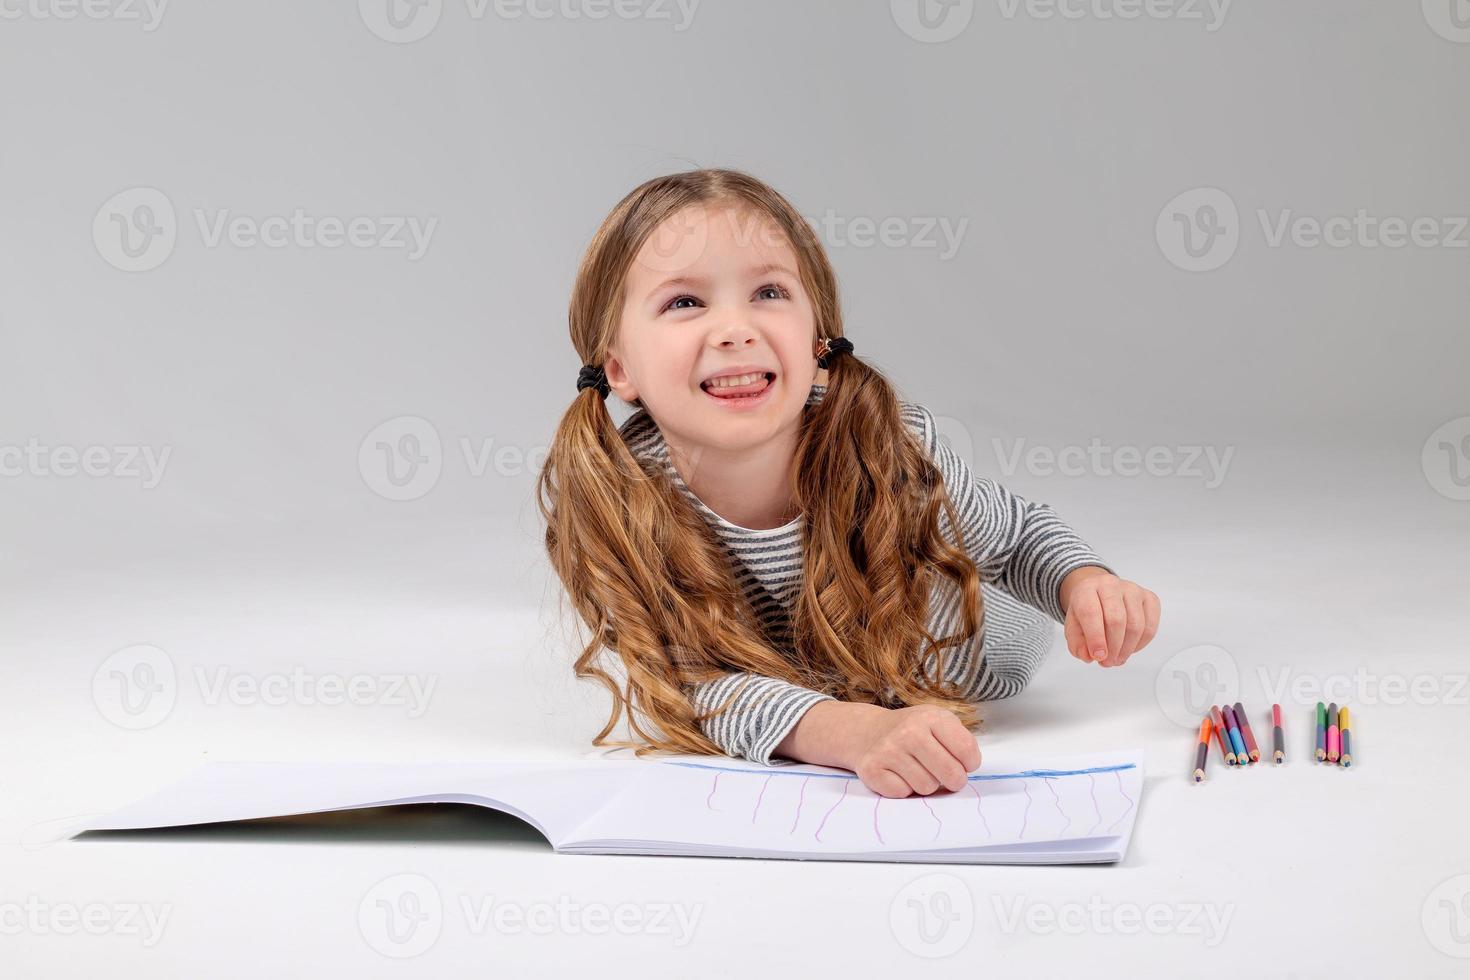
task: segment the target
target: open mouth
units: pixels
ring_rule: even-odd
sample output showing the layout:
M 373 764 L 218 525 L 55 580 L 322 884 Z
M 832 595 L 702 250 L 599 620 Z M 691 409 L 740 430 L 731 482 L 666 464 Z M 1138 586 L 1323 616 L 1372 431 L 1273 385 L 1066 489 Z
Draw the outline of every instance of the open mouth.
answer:
M 754 372 L 749 374 L 733 377 L 720 377 L 701 383 L 702 390 L 715 399 L 723 401 L 737 401 L 759 398 L 775 383 L 775 372 Z

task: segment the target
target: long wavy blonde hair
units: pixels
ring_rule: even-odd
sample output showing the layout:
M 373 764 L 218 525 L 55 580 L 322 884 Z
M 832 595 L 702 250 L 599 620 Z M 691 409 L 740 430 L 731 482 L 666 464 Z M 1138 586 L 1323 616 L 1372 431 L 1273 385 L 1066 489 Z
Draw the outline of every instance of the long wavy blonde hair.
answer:
M 803 577 L 791 617 L 793 650 L 776 650 L 737 584 L 730 558 L 705 520 L 656 465 L 634 457 L 596 388 L 581 389 L 559 423 L 536 489 L 550 561 L 582 623 L 592 631 L 573 667 L 578 678 L 596 678 L 613 696 L 612 714 L 592 745 L 633 748 L 637 757 L 656 751 L 721 754 L 699 725 L 724 710 L 730 699 L 699 715 L 688 687 L 739 670 L 793 682 L 845 700 L 895 707 L 933 703 L 947 708 L 971 730 L 979 723 L 975 709 L 944 676 L 945 651 L 975 635 L 981 622 L 980 580 L 972 559 L 940 533 L 941 511 L 958 527 L 938 469 L 901 418 L 898 394 L 881 373 L 852 353 L 832 360 L 824 398 L 805 408 L 790 477 L 802 513 Z M 582 364 L 600 364 L 617 334 L 627 271 L 647 238 L 660 224 L 689 206 L 733 207 L 774 220 L 793 247 L 814 310 L 816 339 L 843 335 L 837 285 L 828 257 L 807 221 L 776 191 L 748 174 L 728 169 L 699 169 L 651 179 L 625 195 L 599 227 L 580 264 L 569 306 L 570 337 Z M 950 579 L 960 590 L 963 631 L 936 639 L 925 622 L 936 575 Z M 605 651 L 615 652 L 626 674 L 623 685 L 602 664 Z M 607 739 L 625 711 L 635 740 Z

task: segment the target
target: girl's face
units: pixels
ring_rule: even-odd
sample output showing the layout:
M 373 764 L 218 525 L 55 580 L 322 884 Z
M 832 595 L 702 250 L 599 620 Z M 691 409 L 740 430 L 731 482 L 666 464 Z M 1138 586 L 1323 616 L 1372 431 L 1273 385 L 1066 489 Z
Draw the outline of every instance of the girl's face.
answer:
M 737 451 L 754 448 L 797 423 L 817 373 L 814 351 L 816 329 L 811 303 L 801 284 L 795 252 L 773 220 L 725 206 L 714 209 L 694 205 L 666 220 L 644 243 L 628 272 L 617 340 L 609 349 L 604 366 L 609 385 L 625 402 L 638 398 L 668 438 L 688 446 Z M 711 379 L 734 374 L 759 375 L 751 384 L 708 391 Z M 736 392 L 752 392 L 748 397 L 729 397 Z

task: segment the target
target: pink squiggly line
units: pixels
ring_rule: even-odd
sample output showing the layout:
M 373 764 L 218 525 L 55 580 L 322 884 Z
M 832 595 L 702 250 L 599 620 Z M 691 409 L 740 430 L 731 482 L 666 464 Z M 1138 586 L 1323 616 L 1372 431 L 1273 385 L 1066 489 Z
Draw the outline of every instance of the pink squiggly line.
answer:
M 801 810 L 804 800 L 804 794 L 807 784 L 810 780 L 810 775 L 801 782 L 798 804 L 791 829 L 788 833 L 793 835 L 799 822 Z
M 875 800 L 873 815 L 873 826 L 875 834 L 879 843 L 884 843 L 878 824 L 878 808 L 884 798 L 880 795 Z
M 1019 838 L 1024 838 L 1032 800 L 1029 790 L 1029 780 L 1022 780 L 1022 785 L 1027 799 L 1027 803 L 1023 813 L 1023 818 L 1019 834 Z
M 1065 834 L 1069 828 L 1071 821 L 1061 806 L 1059 797 L 1051 783 L 1051 779 L 1044 779 L 1044 783 L 1053 796 L 1054 801 L 1054 805 L 1058 812 L 1063 818 L 1065 822 L 1063 827 L 1060 833 Z
M 707 809 L 712 810 L 716 810 L 711 803 L 717 789 L 719 777 L 720 773 L 716 773 L 713 781 L 711 790 L 706 801 Z
M 1095 779 L 1093 775 L 1088 773 L 1090 793 L 1097 817 L 1097 821 L 1088 832 L 1090 836 L 1097 828 L 1101 824 L 1102 816 L 1095 789 Z
M 815 838 L 820 842 L 820 834 L 828 818 L 842 802 L 845 798 L 850 781 L 844 780 L 842 793 L 838 800 L 828 812 L 824 815 L 815 832 Z
M 1116 770 L 1114 774 L 1117 780 L 1119 792 L 1128 800 L 1128 806 L 1125 810 L 1108 828 L 1110 832 L 1117 824 L 1133 810 L 1135 802 L 1125 791 L 1122 783 L 1121 776 Z
M 972 781 L 969 785 L 977 800 L 976 811 L 987 833 L 987 839 L 993 836 L 987 820 L 983 814 L 982 799 L 974 783 Z
M 924 804 L 936 821 L 937 824 L 934 839 L 938 839 L 942 828 L 942 821 L 938 816 L 925 798 L 921 796 L 920 799 Z
M 752 815 L 751 822 L 754 823 L 766 788 L 775 774 L 769 774 L 763 783 L 759 794 L 758 795 Z

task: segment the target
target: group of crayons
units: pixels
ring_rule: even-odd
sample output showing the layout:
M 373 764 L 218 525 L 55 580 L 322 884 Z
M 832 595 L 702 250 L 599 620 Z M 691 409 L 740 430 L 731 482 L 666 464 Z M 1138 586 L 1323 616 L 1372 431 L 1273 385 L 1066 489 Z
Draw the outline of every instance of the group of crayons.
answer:
M 1261 754 L 1241 702 L 1230 706 L 1212 706 L 1200 725 L 1194 772 L 1195 783 L 1203 782 L 1211 734 L 1215 734 L 1227 765 L 1249 765 L 1260 761 Z M 1345 705 L 1340 710 L 1335 703 L 1325 706 L 1319 702 L 1316 707 L 1316 759 L 1333 763 L 1345 768 L 1351 766 L 1349 711 Z M 1279 765 L 1285 761 L 1281 706 L 1273 703 L 1271 712 L 1274 762 Z

